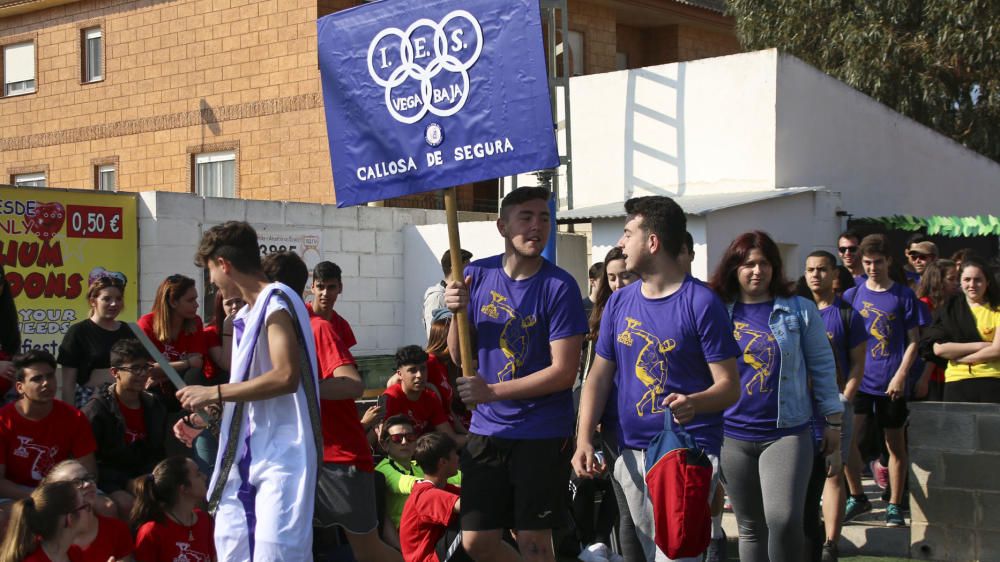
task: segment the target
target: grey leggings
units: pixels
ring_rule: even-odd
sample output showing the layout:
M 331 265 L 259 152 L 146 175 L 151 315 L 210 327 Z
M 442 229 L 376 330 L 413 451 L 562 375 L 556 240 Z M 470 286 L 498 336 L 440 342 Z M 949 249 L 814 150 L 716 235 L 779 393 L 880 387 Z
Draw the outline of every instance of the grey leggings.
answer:
M 815 452 L 809 429 L 798 434 L 784 437 L 775 441 L 751 442 L 725 437 L 721 455 L 722 476 L 726 491 L 730 497 L 739 527 L 739 557 L 742 562 L 797 562 L 803 559 L 804 547 L 803 515 L 804 501 Z

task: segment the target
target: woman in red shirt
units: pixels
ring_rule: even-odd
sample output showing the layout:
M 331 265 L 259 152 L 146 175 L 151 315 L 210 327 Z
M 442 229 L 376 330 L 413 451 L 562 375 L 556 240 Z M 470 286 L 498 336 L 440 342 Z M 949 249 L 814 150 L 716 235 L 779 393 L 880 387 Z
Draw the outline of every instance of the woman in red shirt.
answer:
M 138 319 L 138 324 L 188 384 L 204 384 L 202 372 L 207 351 L 202 322 L 198 314 L 198 293 L 193 279 L 179 274 L 175 274 L 166 278 L 158 288 L 154 299 L 152 311 Z M 150 387 L 156 388 L 170 412 L 179 411 L 179 404 L 174 397 L 176 390 L 158 367 L 151 371 Z
M 76 541 L 69 551 L 70 560 L 82 562 L 107 562 L 111 559 L 132 561 L 131 556 L 134 550 L 134 541 L 130 530 L 126 522 L 120 519 L 102 516 L 95 511 L 96 525 Z M 96 478 L 81 464 L 75 460 L 66 460 L 55 466 L 42 481 L 42 485 L 58 482 L 69 482 L 74 484 L 80 492 L 82 500 L 96 508 L 97 498 Z
M 135 559 L 139 562 L 170 562 L 180 559 L 196 562 L 212 562 L 216 560 L 214 541 L 214 523 L 211 516 L 196 507 L 202 503 L 207 492 L 207 479 L 192 460 L 179 456 L 173 456 L 159 463 L 150 475 L 136 480 L 136 502 L 132 512 L 132 523 L 137 529 Z
M 81 560 L 70 553 L 70 546 L 91 532 L 96 523 L 91 504 L 85 501 L 73 482 L 57 482 L 37 487 L 28 498 L 17 501 L 14 505 L 4 541 L 0 551 L 0 562 L 77 562 Z

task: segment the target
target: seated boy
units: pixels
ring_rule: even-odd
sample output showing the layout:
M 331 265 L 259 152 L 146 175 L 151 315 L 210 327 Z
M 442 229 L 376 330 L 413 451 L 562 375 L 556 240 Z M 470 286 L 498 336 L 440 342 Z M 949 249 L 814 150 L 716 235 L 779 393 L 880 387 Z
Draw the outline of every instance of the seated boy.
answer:
M 447 413 L 438 395 L 426 387 L 428 353 L 418 346 L 410 345 L 399 348 L 395 354 L 396 374 L 400 376 L 400 384 L 388 387 L 385 392 L 385 414 L 386 418 L 401 414 L 410 416 L 417 437 L 434 430 L 448 434 L 462 447 L 465 441 L 464 436 L 458 436 L 448 421 Z
M 111 347 L 110 354 L 111 373 L 116 383 L 98 389 L 82 410 L 89 420 L 97 443 L 98 487 L 112 498 L 125 519 L 130 514 L 134 499 L 129 490 L 128 484 L 131 479 L 148 473 L 166 457 L 164 447 L 167 424 L 167 411 L 159 396 L 144 390 L 149 377 L 151 358 L 138 340 L 129 338 L 120 340 Z
M 452 437 L 442 432 L 433 432 L 420 437 L 417 441 L 414 456 L 417 463 L 424 471 L 426 480 L 416 483 L 405 505 L 400 527 L 400 542 L 405 562 L 439 562 L 472 560 L 465 553 L 461 545 L 461 535 L 458 523 L 458 515 L 460 511 L 460 488 L 447 482 L 448 478 L 458 473 L 458 446 Z

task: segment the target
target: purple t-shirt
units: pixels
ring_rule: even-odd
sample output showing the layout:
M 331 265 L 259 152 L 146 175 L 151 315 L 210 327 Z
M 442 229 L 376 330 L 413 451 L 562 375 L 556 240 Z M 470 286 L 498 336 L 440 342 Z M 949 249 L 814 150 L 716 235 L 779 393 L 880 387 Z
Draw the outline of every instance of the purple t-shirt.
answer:
M 778 416 L 778 379 L 781 363 L 781 351 L 768 323 L 774 306 L 773 300 L 762 303 L 747 304 L 736 302 L 732 310 L 732 317 L 734 337 L 742 353 L 737 360 L 740 377 L 740 399 L 725 411 L 725 437 L 746 441 L 767 441 L 801 432 L 808 423 L 792 427 L 779 428 L 777 424 Z
M 841 381 L 845 381 L 850 373 L 850 350 L 867 341 L 867 336 L 863 319 L 857 311 L 852 308 L 850 314 L 846 331 L 841 311 L 842 307 L 849 306 L 838 296 L 831 305 L 819 310 L 825 325 L 827 335 L 830 340 L 836 359 L 838 367 L 841 371 Z M 818 444 L 822 440 L 825 427 L 825 418 L 819 411 L 819 404 L 813 400 L 813 428 L 814 438 Z
M 471 278 L 469 316 L 477 337 L 479 374 L 490 384 L 528 376 L 551 365 L 551 351 L 549 342 L 587 333 L 588 329 L 577 284 L 571 275 L 548 261 L 544 261 L 539 271 L 526 280 L 512 280 L 503 269 L 501 255 L 471 262 L 464 271 Z M 547 395 L 529 399 L 500 401 L 477 405 L 472 417 L 471 432 L 479 435 L 518 439 L 535 439 L 568 437 L 573 434 L 575 419 L 571 388 Z
M 894 376 L 902 361 L 907 344 L 907 331 L 921 325 L 919 301 L 911 289 L 896 282 L 887 291 L 872 291 L 865 282 L 845 292 L 843 298 L 857 310 L 864 320 L 867 333 L 867 354 L 864 374 L 859 390 L 871 395 L 884 395 L 890 380 Z
M 838 296 L 831 305 L 819 311 L 825 325 L 827 335 L 830 340 L 836 359 L 838 367 L 841 371 L 842 381 L 846 381 L 850 371 L 850 350 L 868 340 L 864 320 L 857 311 L 852 309 L 846 331 L 840 308 L 850 306 Z
M 739 352 L 733 339 L 731 326 L 725 306 L 713 291 L 702 283 L 688 276 L 676 292 L 666 297 L 655 299 L 646 298 L 641 292 L 642 282 L 636 282 L 612 294 L 604 310 L 596 352 L 600 356 L 616 364 L 617 407 L 622 446 L 636 449 L 646 449 L 654 436 L 662 430 L 664 425 L 662 401 L 670 393 L 690 394 L 703 391 L 714 383 L 708 364 L 736 357 Z M 719 454 L 722 438 L 722 412 L 700 414 L 683 426 L 708 453 Z

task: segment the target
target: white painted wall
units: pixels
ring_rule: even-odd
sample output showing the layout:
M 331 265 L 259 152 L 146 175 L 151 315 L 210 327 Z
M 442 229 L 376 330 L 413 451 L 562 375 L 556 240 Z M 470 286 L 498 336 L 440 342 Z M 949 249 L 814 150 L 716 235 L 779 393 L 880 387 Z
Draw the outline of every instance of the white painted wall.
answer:
M 573 145 L 574 206 L 578 208 L 624 200 L 634 195 L 663 194 L 669 195 L 774 189 L 775 83 L 776 51 L 767 51 L 571 78 L 571 110 Z
M 978 154 L 898 113 L 791 56 L 780 55 L 777 68 L 776 186 L 822 185 L 843 194 L 844 209 L 857 216 L 878 216 L 896 214 L 977 215 L 996 208 L 996 195 L 1000 182 L 1000 164 Z
M 594 220 L 592 224 L 592 256 L 590 260 L 594 263 L 603 262 L 606 255 L 617 243 L 621 237 L 624 224 L 624 218 Z M 693 215 L 687 215 L 687 230 L 691 233 L 694 242 L 695 258 L 692 264 L 692 275 L 701 279 L 706 279 L 708 254 L 706 242 L 706 221 L 704 217 Z

